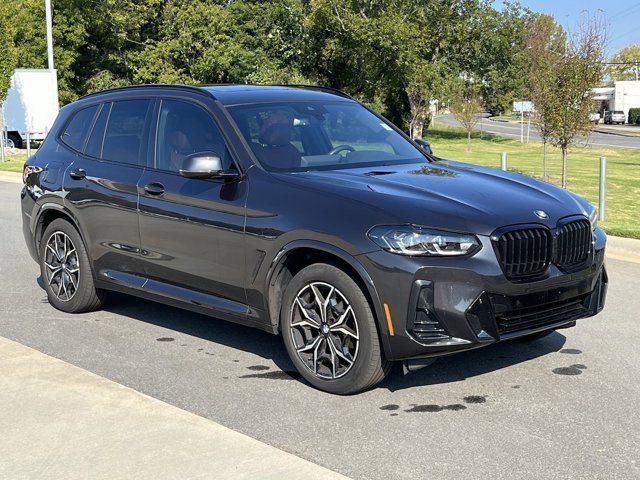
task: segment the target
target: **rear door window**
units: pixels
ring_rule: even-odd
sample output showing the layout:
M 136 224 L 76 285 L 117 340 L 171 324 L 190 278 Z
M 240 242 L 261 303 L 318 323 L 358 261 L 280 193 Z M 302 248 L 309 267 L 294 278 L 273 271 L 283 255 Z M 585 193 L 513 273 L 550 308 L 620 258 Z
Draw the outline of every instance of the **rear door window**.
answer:
M 76 112 L 68 123 L 63 133 L 60 138 L 67 145 L 77 151 L 82 151 L 85 139 L 88 132 L 91 127 L 92 122 L 99 105 L 94 105 L 82 109 Z
M 103 142 L 101 159 L 137 165 L 145 163 L 147 159 L 143 158 L 148 137 L 148 127 L 151 110 L 151 100 L 146 99 L 126 100 L 113 102 L 109 116 Z

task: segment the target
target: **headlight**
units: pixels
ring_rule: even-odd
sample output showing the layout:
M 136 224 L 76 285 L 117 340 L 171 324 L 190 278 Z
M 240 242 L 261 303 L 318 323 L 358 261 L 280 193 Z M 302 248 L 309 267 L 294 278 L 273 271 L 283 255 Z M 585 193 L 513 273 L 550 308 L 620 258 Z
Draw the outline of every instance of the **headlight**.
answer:
M 592 230 L 596 228 L 597 224 L 598 216 L 598 209 L 594 207 L 592 211 L 589 215 L 589 222 L 590 220 Z
M 373 228 L 368 232 L 368 236 L 371 240 L 384 249 L 391 252 L 404 255 L 439 256 L 459 256 L 471 254 L 479 250 L 481 244 L 477 237 L 473 235 L 442 231 L 407 225 L 408 226 L 378 226 Z

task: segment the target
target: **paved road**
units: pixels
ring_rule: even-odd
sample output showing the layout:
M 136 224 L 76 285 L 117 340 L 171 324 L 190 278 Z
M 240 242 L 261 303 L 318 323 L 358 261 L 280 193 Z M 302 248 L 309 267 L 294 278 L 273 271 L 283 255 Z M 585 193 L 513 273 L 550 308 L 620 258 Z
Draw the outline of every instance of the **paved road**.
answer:
M 587 138 L 583 138 L 579 143 L 597 147 L 619 147 L 640 149 L 640 137 L 634 137 L 617 135 L 605 133 L 593 132 Z M 476 129 L 497 135 L 515 138 L 520 138 L 520 123 L 494 121 L 489 119 L 485 115 L 476 126 Z M 451 115 L 444 115 L 436 118 L 436 123 L 442 123 L 453 126 L 460 126 L 460 123 Z M 530 140 L 540 140 L 540 137 L 533 123 L 530 128 Z M 527 124 L 525 124 L 524 134 L 526 139 Z
M 0 335 L 19 342 L 224 425 L 356 479 L 474 478 L 511 479 L 517 471 L 517 478 L 640 478 L 640 354 L 640 329 L 638 324 L 640 264 L 611 260 L 609 264 L 611 280 L 609 302 L 603 314 L 529 345 L 512 342 L 438 361 L 434 366 L 404 377 L 397 368 L 377 389 L 349 398 L 320 393 L 296 379 L 279 338 L 264 333 L 130 297 L 115 294 L 103 311 L 80 315 L 66 315 L 51 308 L 38 284 L 38 268 L 27 256 L 19 224 L 18 185 L 0 182 L 0 228 L 3 248 L 0 253 Z

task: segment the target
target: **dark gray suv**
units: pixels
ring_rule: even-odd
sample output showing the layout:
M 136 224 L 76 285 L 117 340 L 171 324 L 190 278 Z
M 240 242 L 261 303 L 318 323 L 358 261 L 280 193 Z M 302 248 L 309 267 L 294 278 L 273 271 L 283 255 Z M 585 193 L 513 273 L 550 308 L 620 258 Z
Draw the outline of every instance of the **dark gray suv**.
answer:
M 309 383 L 326 391 L 343 394 L 361 391 L 384 379 L 394 361 L 403 361 L 409 370 L 426 365 L 434 358 L 514 338 L 536 338 L 602 310 L 608 281 L 604 266 L 605 233 L 596 226 L 595 207 L 572 193 L 522 175 L 437 158 L 390 123 L 340 91 L 317 87 L 233 86 L 196 87 L 157 85 L 121 88 L 90 95 L 64 107 L 42 147 L 25 165 L 22 204 L 25 238 L 31 254 L 39 264 L 50 304 L 68 313 L 99 309 L 108 290 L 125 292 L 282 335 L 293 364 Z

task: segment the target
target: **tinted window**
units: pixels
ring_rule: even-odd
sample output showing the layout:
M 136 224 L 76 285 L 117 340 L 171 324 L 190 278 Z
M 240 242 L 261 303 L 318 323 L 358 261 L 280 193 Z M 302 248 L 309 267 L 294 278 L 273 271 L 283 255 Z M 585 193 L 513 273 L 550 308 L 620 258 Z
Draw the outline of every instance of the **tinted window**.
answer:
M 90 127 L 95 114 L 98 108 L 98 105 L 94 105 L 80 110 L 75 113 L 70 121 L 67 125 L 61 137 L 63 142 L 75 150 L 81 151 L 84 143 L 85 138 Z
M 141 155 L 144 150 L 145 132 L 145 125 L 150 108 L 151 100 L 128 100 L 113 102 L 107 124 L 102 150 L 102 159 L 133 164 L 144 163 Z
M 159 113 L 156 152 L 156 167 L 165 170 L 176 171 L 180 169 L 185 158 L 191 154 L 201 152 L 214 152 L 221 158 L 225 169 L 229 168 L 230 160 L 222 134 L 212 118 L 204 109 L 196 105 L 186 102 L 170 100 L 163 100 Z
M 95 122 L 87 143 L 85 150 L 86 154 L 94 157 L 101 158 L 102 154 L 102 149 L 106 124 L 108 119 L 111 107 L 111 102 L 103 105 L 101 110 Z

